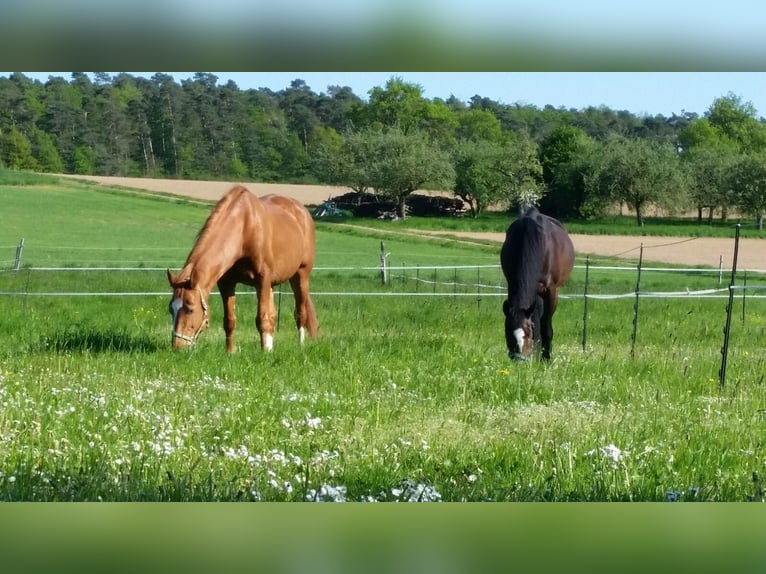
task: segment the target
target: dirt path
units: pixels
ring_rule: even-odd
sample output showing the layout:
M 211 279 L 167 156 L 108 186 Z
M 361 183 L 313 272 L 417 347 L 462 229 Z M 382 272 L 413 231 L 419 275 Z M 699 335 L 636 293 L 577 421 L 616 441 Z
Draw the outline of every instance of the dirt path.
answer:
M 689 265 L 709 266 L 716 268 L 720 265 L 725 269 L 730 269 L 733 261 L 734 239 L 724 238 L 664 237 L 571 234 L 579 258 L 586 255 L 618 257 L 637 261 L 643 244 L 643 261 L 650 261 Z M 766 241 L 758 239 L 741 239 L 738 254 L 738 269 L 750 269 L 766 271 Z M 460 237 L 488 240 L 502 242 L 505 234 L 497 233 L 463 232 Z
M 716 268 L 721 264 L 725 270 L 732 266 L 734 239 L 722 238 L 663 237 L 590 235 L 573 234 L 572 237 L 578 256 L 613 256 L 637 261 L 642 243 L 644 248 L 644 261 L 678 264 L 708 266 Z M 203 181 L 93 176 L 68 176 L 110 185 L 129 187 L 211 201 L 216 201 L 237 182 Z M 245 183 L 246 187 L 258 195 L 276 193 L 296 198 L 305 204 L 316 205 L 327 199 L 348 192 L 347 188 L 331 186 Z M 766 270 L 766 241 L 757 239 L 741 239 L 738 255 L 738 269 Z M 478 239 L 503 242 L 504 233 L 456 232 L 444 232 L 445 235 L 457 236 L 467 239 Z
M 215 181 L 158 179 L 99 176 L 79 176 L 65 175 L 61 177 L 70 177 L 115 186 L 120 186 L 147 190 L 158 193 L 169 194 L 210 201 L 216 201 L 235 185 L 240 183 L 257 195 L 263 195 L 269 193 L 275 193 L 295 198 L 305 204 L 316 205 L 321 203 L 327 199 L 348 192 L 348 188 L 331 186 L 313 185 L 269 184 Z

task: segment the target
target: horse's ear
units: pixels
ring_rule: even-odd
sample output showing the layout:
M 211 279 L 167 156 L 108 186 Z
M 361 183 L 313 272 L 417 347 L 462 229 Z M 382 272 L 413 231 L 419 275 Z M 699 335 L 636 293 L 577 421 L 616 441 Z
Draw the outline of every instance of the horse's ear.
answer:
M 183 287 L 184 288 L 191 288 L 191 275 L 182 276 L 183 270 L 177 275 L 173 274 L 171 270 L 168 267 L 167 271 L 167 275 L 170 285 L 175 288 Z

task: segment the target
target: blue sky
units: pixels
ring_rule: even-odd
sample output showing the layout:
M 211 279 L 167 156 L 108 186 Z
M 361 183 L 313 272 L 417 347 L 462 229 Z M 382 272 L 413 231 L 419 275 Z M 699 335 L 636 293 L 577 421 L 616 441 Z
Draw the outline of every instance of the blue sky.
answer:
M 242 89 L 266 87 L 276 91 L 289 87 L 291 80 L 302 78 L 315 93 L 326 92 L 329 85 L 349 86 L 360 97 L 366 98 L 370 89 L 377 86 L 383 87 L 388 80 L 395 76 L 420 85 L 426 98 L 447 98 L 452 95 L 465 102 L 476 94 L 507 104 L 524 103 L 542 107 L 546 105 L 579 109 L 589 106 L 605 105 L 614 110 L 627 110 L 637 115 L 660 114 L 667 116 L 684 111 L 703 114 L 717 97 L 733 93 L 746 102 L 752 102 L 759 115 L 766 117 L 766 72 L 213 72 L 219 78 L 219 85 L 232 79 Z M 71 72 L 24 72 L 26 76 L 44 81 L 51 75 L 61 76 L 69 80 Z M 169 72 L 179 81 L 193 76 L 193 72 Z M 156 72 L 128 72 L 132 75 L 150 77 Z M 1 76 L 7 77 L 9 72 L 1 72 Z

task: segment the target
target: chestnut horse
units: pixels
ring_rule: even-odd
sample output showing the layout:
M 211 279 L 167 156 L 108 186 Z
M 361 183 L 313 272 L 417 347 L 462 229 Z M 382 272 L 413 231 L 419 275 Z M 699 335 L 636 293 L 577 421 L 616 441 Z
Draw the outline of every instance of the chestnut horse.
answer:
M 317 336 L 318 323 L 314 306 L 309 291 L 309 278 L 315 258 L 315 228 L 311 215 L 301 203 L 293 199 L 276 195 L 255 196 L 243 186 L 235 186 L 222 197 L 213 209 L 199 233 L 183 267 L 177 275 L 167 269 L 167 276 L 173 292 L 169 308 L 173 318 L 172 341 L 174 349 L 194 345 L 200 332 L 207 328 L 209 321 L 208 298 L 213 285 L 217 284 L 223 303 L 223 326 L 225 331 L 227 352 L 234 352 L 235 310 L 235 285 L 240 282 L 255 287 L 258 299 L 256 324 L 261 340 L 261 349 L 272 351 L 276 315 L 273 298 L 273 286 L 289 280 L 295 299 L 295 319 L 298 329 L 299 342 L 303 343 L 306 331 L 313 338 Z
M 561 223 L 552 217 L 540 213 L 536 208 L 532 207 L 510 225 L 500 252 L 501 266 L 507 282 L 508 296 L 503 304 L 506 343 L 510 358 L 523 361 L 532 355 L 534 345 L 542 342 L 542 358 L 549 361 L 553 335 L 552 318 L 557 306 L 559 287 L 567 281 L 573 268 L 574 260 L 574 247 L 570 237 Z

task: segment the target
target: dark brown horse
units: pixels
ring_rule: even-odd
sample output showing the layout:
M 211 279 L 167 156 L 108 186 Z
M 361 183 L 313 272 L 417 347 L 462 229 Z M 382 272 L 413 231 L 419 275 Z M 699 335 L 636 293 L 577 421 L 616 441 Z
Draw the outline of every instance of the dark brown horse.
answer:
M 509 226 L 500 254 L 501 266 L 508 284 L 508 296 L 502 305 L 505 316 L 505 335 L 509 356 L 513 359 L 524 360 L 532 355 L 535 344 L 542 342 L 542 358 L 549 360 L 553 335 L 552 318 L 557 306 L 559 288 L 569 278 L 574 262 L 574 246 L 566 230 L 558 220 L 540 213 L 535 207 L 529 209 Z
M 310 212 L 295 199 L 274 195 L 257 197 L 242 186 L 235 186 L 216 204 L 199 233 L 185 264 L 177 275 L 167 270 L 168 281 L 174 290 L 169 310 L 173 317 L 172 342 L 174 349 L 194 345 L 199 333 L 208 327 L 209 319 L 208 298 L 213 285 L 217 285 L 223 301 L 223 321 L 227 351 L 234 352 L 235 310 L 235 287 L 238 282 L 256 287 L 258 302 L 256 325 L 260 334 L 262 350 L 272 351 L 276 316 L 272 286 L 289 280 L 295 299 L 295 319 L 301 344 L 307 331 L 312 338 L 317 336 L 318 322 L 309 291 L 309 277 L 313 267 L 315 252 L 315 228 Z

